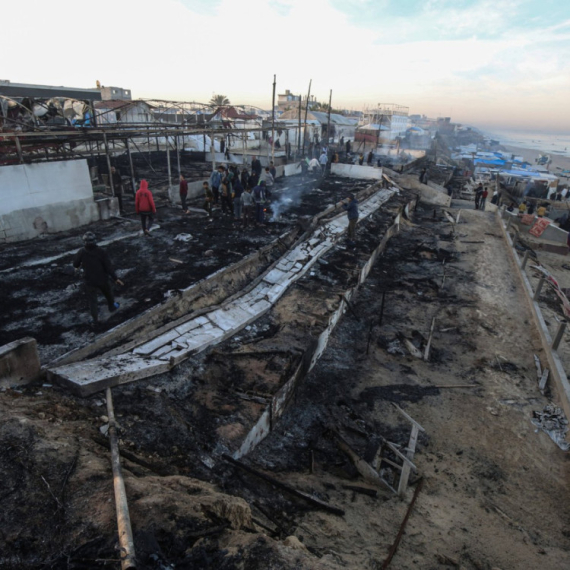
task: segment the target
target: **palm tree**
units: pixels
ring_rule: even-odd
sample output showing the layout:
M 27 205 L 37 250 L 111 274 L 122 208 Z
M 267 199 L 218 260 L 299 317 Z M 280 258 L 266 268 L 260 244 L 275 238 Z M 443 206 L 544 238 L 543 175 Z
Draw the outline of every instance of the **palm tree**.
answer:
M 229 99 L 224 95 L 218 94 L 217 95 L 213 95 L 210 101 L 210 105 L 216 106 L 220 106 L 229 105 L 230 103 Z

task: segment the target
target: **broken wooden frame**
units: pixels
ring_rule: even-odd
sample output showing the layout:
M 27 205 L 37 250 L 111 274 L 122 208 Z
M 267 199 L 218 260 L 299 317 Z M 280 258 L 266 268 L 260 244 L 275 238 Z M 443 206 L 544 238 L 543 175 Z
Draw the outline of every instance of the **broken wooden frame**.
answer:
M 341 435 L 333 428 L 329 427 L 339 448 L 348 456 L 364 480 L 373 484 L 380 484 L 386 487 L 395 494 L 404 497 L 408 486 L 410 475 L 412 470 L 419 472 L 413 460 L 420 431 L 425 432 L 424 428 L 396 404 L 392 403 L 395 409 L 408 421 L 413 425 L 407 447 L 402 450 L 396 444 L 386 441 L 380 446 L 374 460 L 371 465 L 366 462 L 355 452 Z M 388 481 L 381 476 L 380 472 L 382 463 L 386 463 L 393 469 L 400 472 L 397 489 Z M 400 460 L 401 464 L 381 455 L 386 448 Z

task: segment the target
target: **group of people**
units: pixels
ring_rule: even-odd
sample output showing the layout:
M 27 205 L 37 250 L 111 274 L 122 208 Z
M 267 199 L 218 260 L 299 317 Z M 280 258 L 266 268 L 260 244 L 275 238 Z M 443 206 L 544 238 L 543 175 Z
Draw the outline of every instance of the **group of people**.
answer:
M 475 209 L 480 210 L 485 210 L 486 202 L 488 195 L 488 187 L 483 187 L 483 183 L 479 183 L 475 191 Z
M 214 169 L 210 176 L 208 181 L 203 182 L 204 196 L 204 202 L 203 206 L 211 219 L 214 206 L 220 205 L 223 215 L 228 215 L 236 221 L 242 221 L 245 228 L 253 223 L 258 224 L 263 224 L 265 220 L 265 213 L 271 198 L 276 176 L 276 169 L 272 161 L 269 167 L 263 168 L 259 159 L 254 155 L 251 164 L 251 171 L 244 167 L 240 170 L 236 165 L 229 166 L 221 165 Z M 183 188 L 181 183 L 181 194 Z

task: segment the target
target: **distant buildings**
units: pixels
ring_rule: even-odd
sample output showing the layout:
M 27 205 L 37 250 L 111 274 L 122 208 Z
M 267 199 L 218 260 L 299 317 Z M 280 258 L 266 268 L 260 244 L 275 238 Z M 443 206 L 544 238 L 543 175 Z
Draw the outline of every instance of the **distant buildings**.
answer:
M 149 123 L 154 121 L 153 107 L 144 101 L 136 100 L 137 101 L 115 100 L 103 100 L 95 103 L 96 122 L 98 125 L 113 124 L 132 124 Z
M 100 87 L 101 97 L 104 100 L 121 100 L 128 101 L 132 100 L 131 90 L 122 88 L 120 87 L 102 86 Z

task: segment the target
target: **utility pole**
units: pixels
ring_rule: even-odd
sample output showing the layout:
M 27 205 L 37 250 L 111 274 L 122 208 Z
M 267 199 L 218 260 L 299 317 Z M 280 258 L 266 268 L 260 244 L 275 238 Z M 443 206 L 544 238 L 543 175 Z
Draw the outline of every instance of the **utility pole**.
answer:
M 273 89 L 272 102 L 272 143 L 271 160 L 274 161 L 275 138 L 275 104 L 276 82 L 276 75 L 274 75 Z
M 307 120 L 308 110 L 312 80 L 311 78 L 309 85 L 309 86 L 306 105 L 305 109 L 304 126 L 304 132 L 302 150 L 302 154 L 304 154 L 305 142 L 305 136 L 307 129 Z
M 328 147 L 330 143 L 330 135 L 331 115 L 332 95 L 332 89 L 330 90 L 329 103 L 328 113 L 327 132 L 327 142 L 326 146 Z
M 297 153 L 298 155 L 301 148 L 301 125 L 302 99 L 302 95 L 299 95 L 299 100 L 298 121 L 298 136 Z

